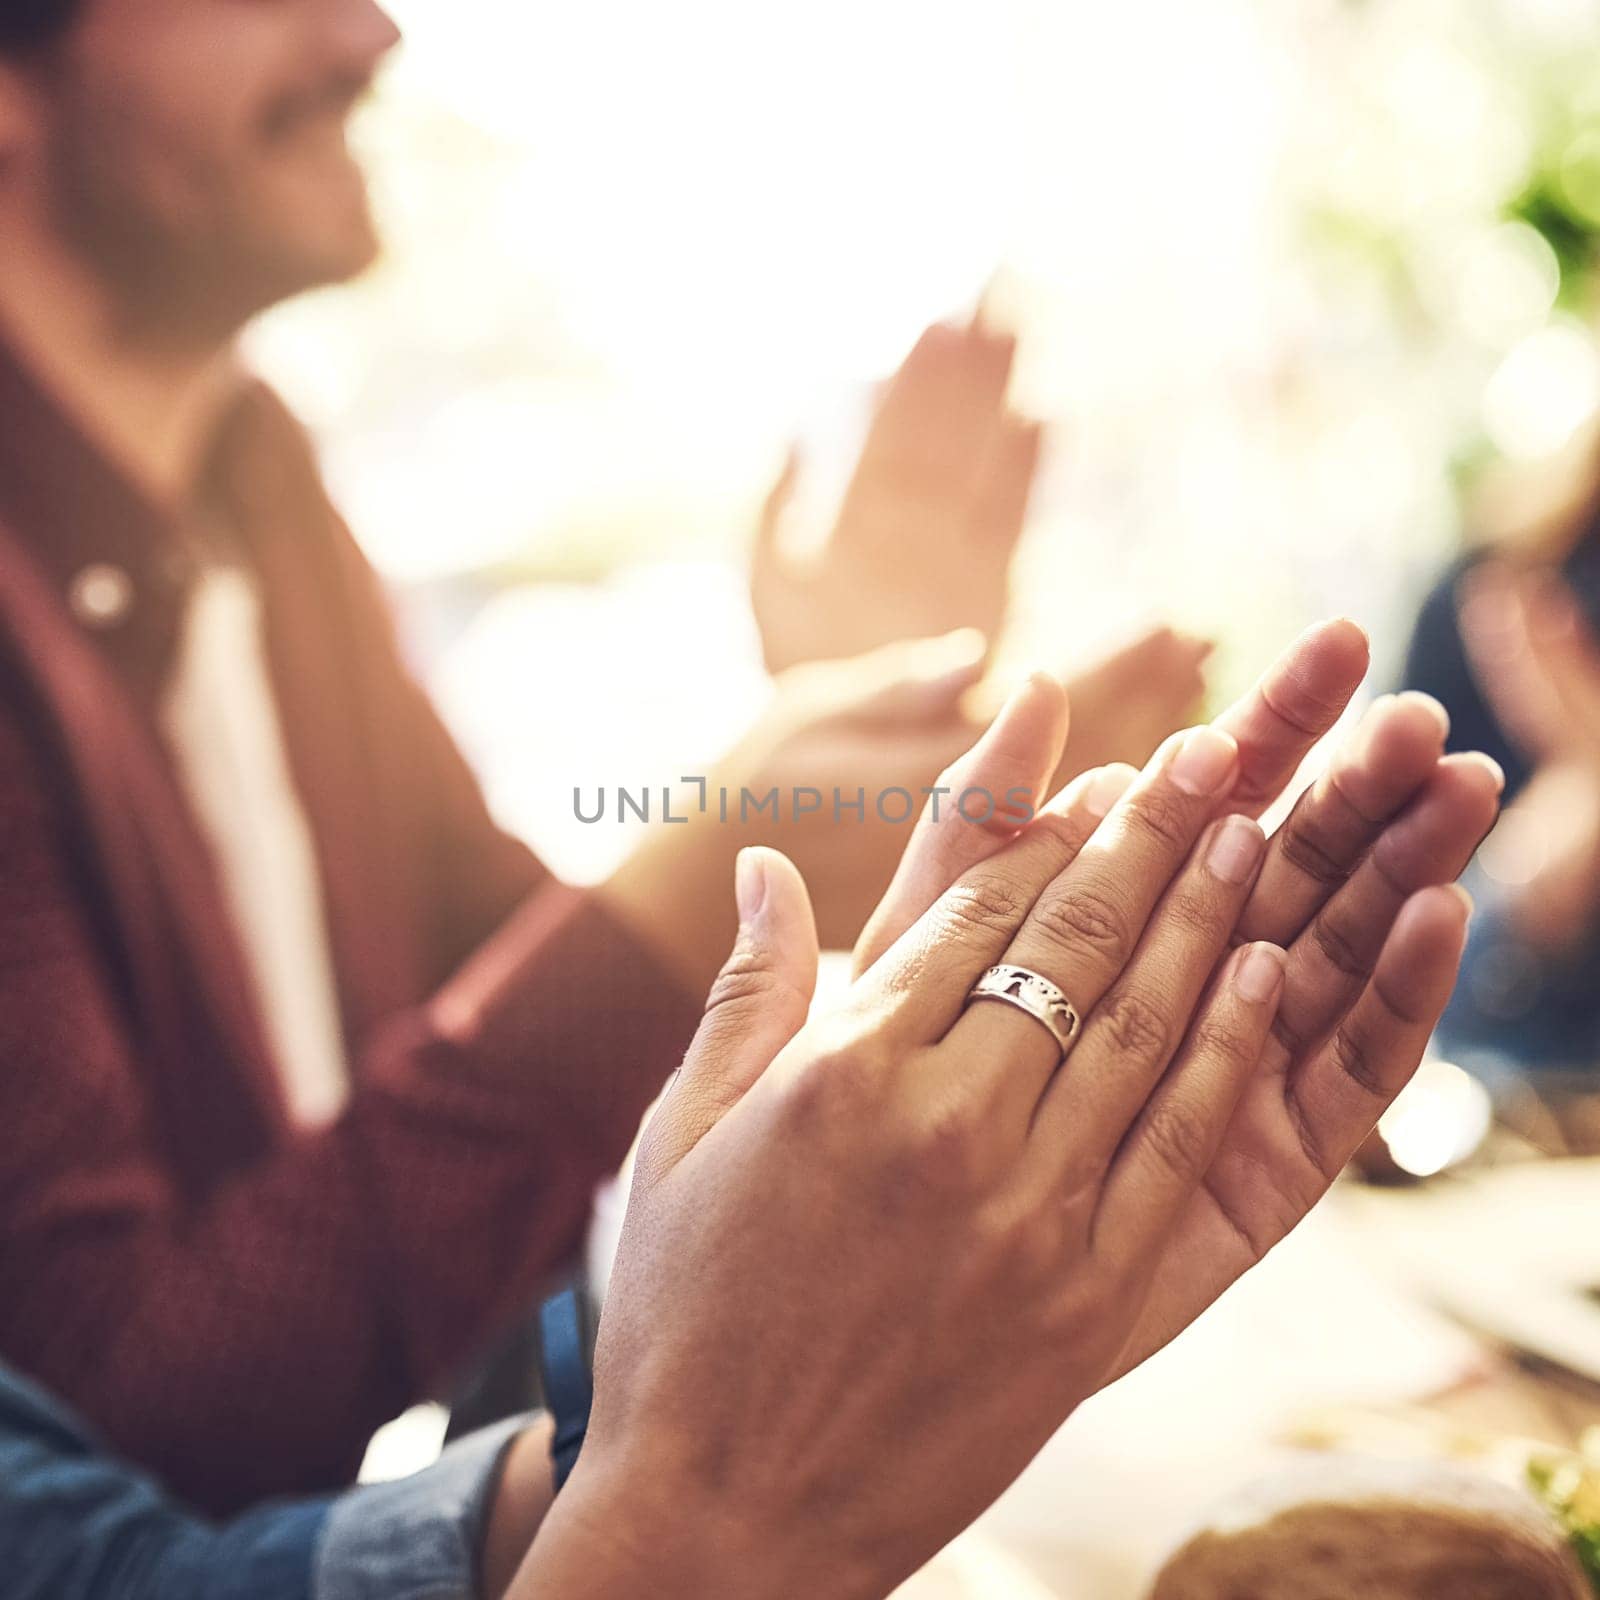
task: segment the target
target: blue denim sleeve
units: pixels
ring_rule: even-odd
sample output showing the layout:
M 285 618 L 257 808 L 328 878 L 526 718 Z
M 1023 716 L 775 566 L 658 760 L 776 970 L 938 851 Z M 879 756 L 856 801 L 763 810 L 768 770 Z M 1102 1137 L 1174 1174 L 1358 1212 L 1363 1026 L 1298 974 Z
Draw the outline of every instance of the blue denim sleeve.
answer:
M 7 1600 L 311 1600 L 313 1565 L 329 1508 L 322 1502 L 269 1507 L 221 1527 L 210 1525 L 176 1507 L 146 1476 L 111 1459 L 76 1420 L 42 1392 L 0 1368 L 0 1571 Z
M 476 1600 L 478 1556 L 490 1504 L 509 1445 L 530 1419 L 521 1417 L 473 1435 L 449 1449 L 435 1466 L 401 1481 L 357 1490 L 340 1498 L 329 1515 L 315 1560 L 313 1600 Z

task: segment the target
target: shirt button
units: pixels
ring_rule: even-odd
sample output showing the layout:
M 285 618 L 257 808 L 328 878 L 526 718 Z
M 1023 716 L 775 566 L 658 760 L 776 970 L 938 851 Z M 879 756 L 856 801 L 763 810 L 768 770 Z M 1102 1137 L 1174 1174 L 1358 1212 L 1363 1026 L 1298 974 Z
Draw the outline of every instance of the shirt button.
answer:
M 68 596 L 70 608 L 77 619 L 85 626 L 96 629 L 106 629 L 122 621 L 132 605 L 134 594 L 132 579 L 124 569 L 113 564 L 97 563 L 84 568 L 71 581 Z

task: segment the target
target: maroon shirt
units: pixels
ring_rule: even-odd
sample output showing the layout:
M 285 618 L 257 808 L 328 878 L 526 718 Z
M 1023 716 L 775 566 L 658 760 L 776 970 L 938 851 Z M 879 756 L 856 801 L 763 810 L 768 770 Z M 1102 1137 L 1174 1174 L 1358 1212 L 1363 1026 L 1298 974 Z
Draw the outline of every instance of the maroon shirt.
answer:
M 292 1128 L 216 867 L 156 727 L 156 705 L 173 662 L 196 546 L 191 525 L 140 498 L 0 348 L 0 1354 L 66 1396 L 125 1452 L 211 1512 L 349 1481 L 371 1429 L 432 1389 L 534 1297 L 543 1279 L 578 1246 L 593 1185 L 623 1156 L 641 1113 L 688 1043 L 699 1006 L 644 945 L 591 898 L 565 887 L 490 819 L 474 778 L 401 661 L 377 584 L 324 495 L 308 444 L 283 407 L 260 385 L 243 391 L 217 438 L 203 496 L 237 533 L 263 593 L 269 669 L 320 868 L 353 1084 L 348 1110 L 323 1132 Z M 92 606 L 94 568 L 125 576 L 126 607 Z

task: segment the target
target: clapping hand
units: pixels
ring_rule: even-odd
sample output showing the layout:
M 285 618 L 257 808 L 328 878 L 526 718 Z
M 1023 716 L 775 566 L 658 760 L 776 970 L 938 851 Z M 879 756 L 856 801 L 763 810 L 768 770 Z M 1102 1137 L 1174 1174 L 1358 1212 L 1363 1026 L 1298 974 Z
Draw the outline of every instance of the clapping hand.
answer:
M 1269 843 L 1264 865 L 1240 916 L 1233 942 L 1268 940 L 1287 950 L 1286 984 L 1272 1030 L 1201 1182 L 1177 1222 L 1146 1310 L 1121 1357 L 1124 1370 L 1159 1348 L 1279 1240 L 1324 1192 L 1412 1073 L 1453 984 L 1465 921 L 1464 894 L 1445 888 L 1462 871 L 1496 815 L 1503 780 L 1495 764 L 1478 755 L 1445 756 L 1446 716 L 1427 696 L 1383 696 Z M 1221 808 L 1257 816 L 1291 777 L 1310 736 L 1326 732 L 1366 671 L 1366 642 L 1352 624 L 1335 622 L 1307 633 L 1216 725 L 1240 740 L 1240 775 Z M 889 892 L 854 953 L 857 970 L 867 970 L 951 883 L 1005 843 L 1004 833 L 934 823 L 924 816 Z M 991 775 L 1000 783 L 1040 770 L 1042 721 L 1029 734 L 1015 712 L 1016 735 L 1004 746 L 1011 768 Z M 1109 784 L 1134 775 L 1123 767 L 1093 780 Z
M 1006 399 L 1016 341 L 975 321 L 962 329 L 938 324 L 924 333 L 879 400 L 835 526 L 821 549 L 807 559 L 790 554 L 783 537 L 797 469 L 793 460 L 769 498 L 759 528 L 751 576 L 751 596 L 769 670 L 776 673 L 802 662 L 855 656 L 898 640 L 941 635 L 960 628 L 974 628 L 991 640 L 998 634 L 1007 609 L 1009 571 L 1039 461 L 1041 428 L 1009 411 Z
M 1077 672 L 1066 684 L 1072 712 L 1071 734 L 1056 776 L 1061 783 L 1093 767 L 1125 763 L 1142 765 L 1169 734 L 1193 720 L 1200 710 L 1205 694 L 1204 664 L 1214 649 L 1210 641 L 1159 625 Z
M 1079 1402 L 1181 1328 L 1304 1214 L 1414 1067 L 1451 984 L 1465 934 L 1465 900 L 1442 886 L 1494 814 L 1494 774 L 1472 758 L 1444 758 L 1438 713 L 1417 697 L 1384 703 L 1270 846 L 1252 819 L 1341 710 L 1366 664 L 1360 633 L 1337 623 L 1302 640 L 1220 724 L 1175 736 L 1141 773 L 1113 767 L 1085 775 L 1024 826 L 925 817 L 841 1003 L 807 1020 L 818 950 L 804 883 L 775 851 L 747 851 L 739 865 L 740 937 L 684 1065 L 646 1134 L 599 1339 L 594 1418 L 582 1461 L 536 1543 L 518 1595 L 884 1596 L 1002 1491 Z M 1060 759 L 1061 691 L 1043 678 L 1027 684 L 947 781 L 956 788 L 1045 781 Z M 1075 1043 L 1016 1005 L 971 998 L 974 984 L 997 963 L 1023 968 L 1066 993 L 1082 1019 Z
M 799 469 L 792 457 L 763 510 L 752 563 L 751 595 L 768 669 L 777 675 L 802 664 L 853 658 L 893 643 L 970 629 L 993 644 L 1007 620 L 1009 575 L 1040 461 L 1042 427 L 1015 414 L 1006 403 L 1016 340 L 986 327 L 980 317 L 962 329 L 938 324 L 925 332 L 879 399 L 836 524 L 819 550 L 797 556 L 784 540 Z M 1059 778 L 1114 761 L 1143 762 L 1166 735 L 1190 719 L 1201 702 L 1209 642 L 1159 626 L 1078 671 L 1069 682 L 1075 730 Z

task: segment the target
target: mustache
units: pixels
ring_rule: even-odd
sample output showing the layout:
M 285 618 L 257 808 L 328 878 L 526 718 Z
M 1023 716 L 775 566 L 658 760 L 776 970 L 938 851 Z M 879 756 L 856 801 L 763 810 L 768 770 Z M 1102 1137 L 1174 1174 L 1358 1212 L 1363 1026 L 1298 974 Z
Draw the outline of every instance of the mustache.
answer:
M 372 90 L 375 79 L 374 73 L 353 71 L 332 74 L 315 84 L 283 94 L 266 109 L 261 120 L 262 131 L 270 138 L 278 139 L 291 134 L 307 123 L 331 117 L 341 120 L 351 115 Z

